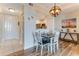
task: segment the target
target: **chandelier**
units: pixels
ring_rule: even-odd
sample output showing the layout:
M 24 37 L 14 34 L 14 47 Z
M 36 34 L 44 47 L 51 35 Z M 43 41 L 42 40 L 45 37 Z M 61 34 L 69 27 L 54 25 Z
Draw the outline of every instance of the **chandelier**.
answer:
M 57 7 L 55 3 L 54 6 L 50 9 L 49 13 L 53 16 L 55 17 L 59 15 L 61 11 L 61 9 L 58 5 Z

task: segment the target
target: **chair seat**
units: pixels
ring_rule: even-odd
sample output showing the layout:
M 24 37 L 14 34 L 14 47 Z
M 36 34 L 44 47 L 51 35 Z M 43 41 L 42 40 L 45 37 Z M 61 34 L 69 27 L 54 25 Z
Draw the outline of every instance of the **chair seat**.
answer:
M 50 43 L 50 39 L 47 37 L 43 37 L 42 39 L 42 43 L 40 41 L 39 44 L 43 44 L 43 45 L 49 43 Z

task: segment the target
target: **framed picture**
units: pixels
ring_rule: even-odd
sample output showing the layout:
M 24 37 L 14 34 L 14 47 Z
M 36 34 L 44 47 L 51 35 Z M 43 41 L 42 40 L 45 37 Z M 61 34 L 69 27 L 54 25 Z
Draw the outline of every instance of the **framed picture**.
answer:
M 40 23 L 36 24 L 36 29 L 46 29 L 47 27 L 45 23 Z
M 70 19 L 66 19 L 62 21 L 62 28 L 76 28 L 77 25 L 76 24 L 77 20 L 76 22 L 76 18 L 72 18 Z

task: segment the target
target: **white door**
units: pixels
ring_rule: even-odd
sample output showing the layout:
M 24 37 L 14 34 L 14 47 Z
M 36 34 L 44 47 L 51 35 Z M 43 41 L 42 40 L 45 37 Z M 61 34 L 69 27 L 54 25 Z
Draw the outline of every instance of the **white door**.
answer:
M 20 41 L 20 36 L 19 38 L 20 34 L 20 31 L 19 33 L 20 28 L 18 24 L 18 17 L 17 16 L 5 14 L 1 14 L 0 17 L 0 55 L 7 55 L 14 52 L 19 51 L 22 47 L 22 46 L 19 41 Z
M 4 19 L 3 23 L 4 21 L 4 25 L 3 28 L 4 30 L 3 33 L 4 31 L 3 38 L 7 40 L 10 39 L 19 39 L 19 33 L 18 20 L 17 16 L 10 15 L 6 15 L 5 14 Z

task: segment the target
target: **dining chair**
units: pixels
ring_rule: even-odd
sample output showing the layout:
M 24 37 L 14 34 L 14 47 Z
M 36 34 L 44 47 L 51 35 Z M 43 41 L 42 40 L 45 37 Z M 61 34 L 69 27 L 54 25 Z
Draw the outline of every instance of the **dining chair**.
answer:
M 33 41 L 34 48 L 35 50 L 38 45 L 38 41 L 35 35 L 35 32 L 32 32 L 33 40 Z M 36 51 L 37 53 L 37 50 Z
M 54 37 L 51 38 L 51 54 L 53 49 L 54 53 L 59 50 L 59 37 L 60 33 L 61 32 L 57 31 L 54 33 Z
M 44 47 L 47 46 L 48 54 L 49 52 L 49 43 L 51 42 L 47 41 L 49 39 L 47 38 L 42 37 L 40 32 L 34 32 L 33 35 L 34 39 L 35 43 L 34 41 L 35 44 L 34 44 L 36 47 L 36 53 L 38 50 L 39 45 L 41 50 L 41 55 L 43 55 Z

